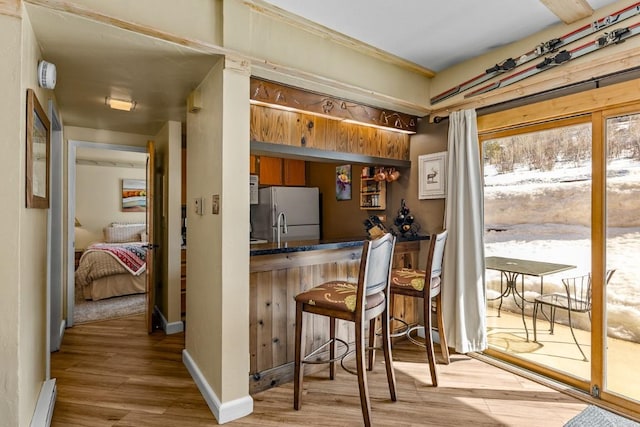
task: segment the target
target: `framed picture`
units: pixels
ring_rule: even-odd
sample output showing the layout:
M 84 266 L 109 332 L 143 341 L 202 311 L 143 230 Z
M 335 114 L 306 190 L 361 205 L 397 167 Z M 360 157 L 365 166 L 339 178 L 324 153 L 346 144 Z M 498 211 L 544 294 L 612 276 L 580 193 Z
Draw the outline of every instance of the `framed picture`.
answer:
M 41 208 L 45 209 L 49 208 L 49 185 L 50 163 L 50 122 L 32 89 L 27 89 L 26 142 L 26 208 Z
M 419 175 L 419 190 L 418 199 L 434 199 L 446 197 L 446 172 L 447 152 L 441 152 L 432 154 L 422 155 L 418 157 Z
M 347 200 L 351 200 L 352 196 L 351 171 L 351 165 L 345 165 L 336 167 L 336 198 L 338 201 Z
M 140 179 L 122 179 L 122 212 L 146 212 L 146 180 Z

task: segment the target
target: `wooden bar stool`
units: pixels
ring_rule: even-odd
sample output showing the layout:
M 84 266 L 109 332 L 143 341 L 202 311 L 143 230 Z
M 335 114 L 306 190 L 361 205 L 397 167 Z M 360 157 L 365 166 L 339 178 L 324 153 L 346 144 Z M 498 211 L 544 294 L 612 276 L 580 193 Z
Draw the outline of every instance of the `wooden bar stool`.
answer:
M 389 333 L 389 289 L 391 266 L 395 241 L 395 237 L 388 233 L 372 241 L 365 241 L 360 264 L 358 282 L 354 283 L 339 281 L 326 282 L 296 296 L 296 330 L 294 384 L 294 409 L 300 410 L 303 385 L 302 363 L 318 363 L 304 359 L 302 346 L 303 312 L 330 317 L 330 335 L 328 343 L 321 347 L 330 346 L 329 360 L 323 363 L 330 363 L 330 380 L 335 376 L 335 362 L 342 359 L 347 352 L 335 357 L 336 340 L 335 333 L 336 318 L 355 323 L 355 355 L 360 399 L 365 426 L 371 426 L 371 411 L 364 360 L 366 350 L 372 358 L 373 349 L 365 347 L 365 327 L 369 322 L 369 328 L 375 330 L 376 317 L 381 316 L 382 330 L 382 349 L 384 354 L 386 371 L 391 400 L 396 402 L 396 384 L 392 361 Z M 307 357 L 316 353 L 312 352 Z
M 440 234 L 431 234 L 427 260 L 426 270 L 404 268 L 392 270 L 390 305 L 393 310 L 394 295 L 399 295 L 423 299 L 423 306 L 425 342 L 421 343 L 410 334 L 424 326 L 418 325 L 411 327 L 400 319 L 393 319 L 405 324 L 406 328 L 401 332 L 392 336 L 399 336 L 406 335 L 411 342 L 420 346 L 425 347 L 431 375 L 433 386 L 437 386 L 437 377 L 432 336 L 432 310 L 435 309 L 441 351 L 445 364 L 449 364 L 449 353 L 447 344 L 442 312 L 441 292 L 442 282 L 441 277 L 443 256 L 448 233 L 445 229 Z M 425 286 L 425 283 L 430 283 L 430 286 Z

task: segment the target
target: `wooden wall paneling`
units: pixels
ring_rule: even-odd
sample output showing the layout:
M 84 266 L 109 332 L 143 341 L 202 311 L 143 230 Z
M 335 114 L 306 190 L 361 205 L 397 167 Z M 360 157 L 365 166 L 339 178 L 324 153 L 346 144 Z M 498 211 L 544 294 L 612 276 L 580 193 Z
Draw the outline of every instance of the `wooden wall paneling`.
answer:
M 295 312 L 296 308 L 295 299 L 296 295 L 301 292 L 301 287 L 300 285 L 302 276 L 301 272 L 301 268 L 288 269 L 286 275 L 286 293 L 287 305 L 286 310 L 287 332 L 287 361 L 293 361 L 295 358 Z
M 262 131 L 261 120 L 263 113 L 264 108 L 256 105 L 250 104 L 250 141 L 262 141 Z
M 256 289 L 257 301 L 257 334 L 256 351 L 257 363 L 256 367 L 258 372 L 269 368 L 273 366 L 271 345 L 272 323 L 272 310 L 271 306 L 272 292 L 272 281 L 271 272 L 257 273 L 258 284 Z
M 339 121 L 327 119 L 328 120 L 324 121 L 325 133 L 324 131 L 325 137 L 323 147 L 323 149 L 330 151 L 337 151 L 338 128 L 340 123 Z
M 375 128 L 369 128 L 369 135 L 368 148 L 367 152 L 371 155 L 377 157 L 383 157 L 384 153 L 382 146 L 382 130 Z
M 257 364 L 258 356 L 257 352 L 258 346 L 258 312 L 257 307 L 258 295 L 257 290 L 258 274 L 250 274 L 250 298 L 249 302 L 250 306 L 249 308 L 250 322 L 249 340 L 250 356 L 250 375 L 258 372 Z
M 316 122 L 317 117 L 307 114 L 299 114 L 297 121 L 297 131 L 299 132 L 299 136 L 297 144 L 299 146 L 311 148 L 318 148 L 321 142 L 317 136 Z
M 401 159 L 404 160 L 410 160 L 410 135 L 406 134 L 404 134 L 402 138 L 402 146 Z
M 349 125 L 343 122 L 339 122 L 337 126 L 336 137 L 336 142 L 335 151 L 342 152 L 349 152 Z
M 362 154 L 360 147 L 361 146 L 360 141 L 360 135 L 358 126 L 351 124 L 347 124 L 347 132 L 348 143 L 347 152 L 351 153 Z
M 287 331 L 287 306 L 289 302 L 287 299 L 287 270 L 279 270 L 273 272 L 272 301 L 271 299 L 272 307 L 271 313 L 272 315 L 272 334 L 271 338 L 272 344 L 272 362 L 273 366 L 278 366 L 287 363 L 287 344 L 288 340 Z

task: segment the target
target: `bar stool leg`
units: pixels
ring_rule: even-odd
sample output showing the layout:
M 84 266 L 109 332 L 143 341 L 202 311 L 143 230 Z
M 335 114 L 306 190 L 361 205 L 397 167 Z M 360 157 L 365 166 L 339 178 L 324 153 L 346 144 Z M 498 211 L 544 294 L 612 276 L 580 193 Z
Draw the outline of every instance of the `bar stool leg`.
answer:
M 446 336 L 444 325 L 443 315 L 442 310 L 442 303 L 441 292 L 436 297 L 436 317 L 438 326 L 438 330 L 441 352 L 444 360 L 443 363 L 448 365 L 450 362 L 450 356 Z
M 302 355 L 303 350 L 302 345 L 302 335 L 303 327 L 302 323 L 303 317 L 302 303 L 298 302 L 296 304 L 296 325 L 295 332 L 296 336 L 295 341 L 295 354 L 294 377 L 294 409 L 299 410 L 301 406 L 301 402 L 303 386 L 303 378 Z
M 365 425 L 367 427 L 371 426 L 371 411 L 367 380 L 364 357 L 365 359 L 365 339 L 364 322 L 356 322 L 355 334 L 356 342 L 356 352 L 355 350 L 356 366 L 362 412 Z
M 330 348 L 330 378 L 332 381 L 335 377 L 335 360 L 334 362 L 336 347 L 335 335 L 336 327 L 336 319 L 332 317 L 329 318 L 330 328 L 330 341 L 331 339 Z
M 432 330 L 431 305 L 431 298 L 423 298 L 424 326 L 426 355 L 428 360 L 432 381 L 433 386 L 436 387 L 437 385 L 437 377 L 435 361 L 435 356 L 433 347 Z
M 372 372 L 374 365 L 375 361 L 376 329 L 376 323 L 377 317 L 370 320 L 369 328 L 368 351 L 368 365 L 367 369 Z
M 390 325 L 388 310 L 381 315 L 382 331 L 382 345 L 385 361 L 385 365 L 391 400 L 396 401 L 397 400 L 396 391 L 396 381 L 393 366 L 393 362 L 391 350 Z

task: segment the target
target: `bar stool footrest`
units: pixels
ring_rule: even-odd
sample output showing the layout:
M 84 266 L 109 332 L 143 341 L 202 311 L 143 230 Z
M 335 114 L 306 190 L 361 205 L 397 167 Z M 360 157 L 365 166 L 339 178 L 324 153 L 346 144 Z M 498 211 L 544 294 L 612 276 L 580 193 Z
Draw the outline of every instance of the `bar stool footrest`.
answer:
M 320 346 L 307 355 L 302 359 L 301 363 L 316 364 L 321 364 L 330 363 L 338 361 L 342 362 L 343 358 L 350 352 L 349 348 L 349 344 L 345 341 L 339 338 L 336 338 L 328 340 Z M 337 356 L 332 359 L 314 360 L 308 360 L 317 354 L 324 348 L 332 344 L 333 340 L 345 347 L 343 352 Z

